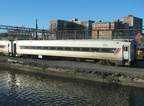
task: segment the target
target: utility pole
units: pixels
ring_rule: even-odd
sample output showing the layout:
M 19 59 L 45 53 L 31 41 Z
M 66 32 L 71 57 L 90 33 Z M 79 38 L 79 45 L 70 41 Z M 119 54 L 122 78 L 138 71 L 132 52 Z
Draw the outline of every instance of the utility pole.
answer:
M 37 32 L 38 28 L 37 19 L 36 20 L 36 40 L 38 40 L 38 36 Z

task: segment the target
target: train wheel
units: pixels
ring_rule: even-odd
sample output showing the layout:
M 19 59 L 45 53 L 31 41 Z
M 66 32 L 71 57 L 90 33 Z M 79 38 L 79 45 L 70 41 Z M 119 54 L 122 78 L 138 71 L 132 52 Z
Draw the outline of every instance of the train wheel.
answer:
M 107 60 L 107 64 L 111 66 L 115 66 L 115 63 L 114 63 L 109 60 Z
M 81 58 L 76 58 L 76 61 L 81 62 L 85 62 L 85 59 Z
M 107 61 L 102 59 L 101 59 L 100 63 L 103 65 L 107 65 Z
M 101 60 L 98 59 L 94 59 L 94 63 L 97 63 Z

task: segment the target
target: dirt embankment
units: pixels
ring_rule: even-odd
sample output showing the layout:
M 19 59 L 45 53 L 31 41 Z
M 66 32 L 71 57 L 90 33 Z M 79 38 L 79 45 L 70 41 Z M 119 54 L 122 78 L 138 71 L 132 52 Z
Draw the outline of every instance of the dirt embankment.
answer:
M 138 66 L 133 68 L 127 67 L 126 67 L 106 66 L 92 63 L 91 61 L 85 62 L 79 62 L 67 60 L 59 59 L 55 59 L 49 58 L 48 60 L 36 59 L 32 59 L 18 58 L 10 57 L 0 56 L 0 67 L 4 69 L 17 70 L 22 70 L 22 71 L 38 73 L 52 75 L 64 77 L 75 78 L 87 80 L 97 81 L 110 83 L 126 85 L 131 86 L 135 86 L 144 88 L 144 62 L 140 61 L 138 61 Z

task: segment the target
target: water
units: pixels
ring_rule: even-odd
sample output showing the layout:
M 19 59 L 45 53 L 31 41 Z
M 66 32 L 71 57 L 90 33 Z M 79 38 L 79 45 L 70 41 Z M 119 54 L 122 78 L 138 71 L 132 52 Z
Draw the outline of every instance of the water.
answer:
M 0 70 L 0 106 L 75 106 L 127 106 L 142 106 L 144 103 L 144 89 L 131 87 L 127 87 L 118 85 L 107 84 L 81 80 L 71 79 L 58 77 L 42 75 L 32 73 L 20 72 L 12 71 Z

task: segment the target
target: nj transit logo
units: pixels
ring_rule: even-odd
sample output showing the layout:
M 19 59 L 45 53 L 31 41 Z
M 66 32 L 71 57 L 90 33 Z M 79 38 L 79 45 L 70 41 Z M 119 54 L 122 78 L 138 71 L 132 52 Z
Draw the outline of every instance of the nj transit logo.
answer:
M 114 54 L 119 54 L 122 49 L 123 48 L 117 48 L 114 52 Z

